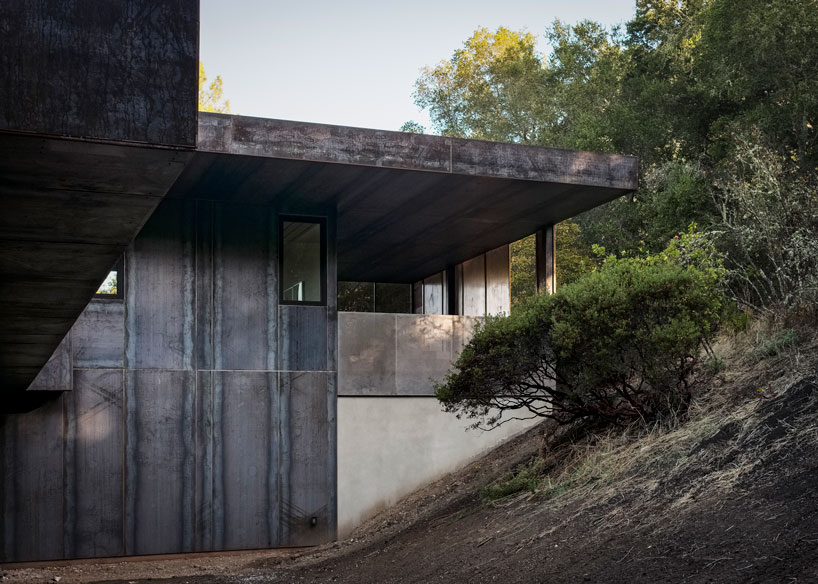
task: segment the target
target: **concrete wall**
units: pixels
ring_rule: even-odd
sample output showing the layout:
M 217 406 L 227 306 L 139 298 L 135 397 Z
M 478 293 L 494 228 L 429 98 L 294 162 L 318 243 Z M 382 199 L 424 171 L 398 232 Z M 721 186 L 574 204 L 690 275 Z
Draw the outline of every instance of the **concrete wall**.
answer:
M 371 313 L 339 313 L 338 481 L 338 515 L 339 534 L 343 536 L 367 519 L 411 492 L 463 466 L 508 438 L 530 427 L 536 421 L 510 422 L 491 432 L 465 431 L 467 424 L 443 412 L 433 392 L 433 383 L 442 379 L 470 337 L 477 318 L 445 315 L 395 315 Z
M 36 2 L 5 2 L 0 15 L 0 129 L 55 135 L 195 147 L 197 126 L 198 48 L 199 9 L 197 0 L 122 0 L 88 1 L 40 0 Z
M 435 397 L 347 397 L 338 399 L 338 533 L 343 538 L 363 522 L 417 489 L 464 466 L 511 437 L 534 425 L 538 421 L 510 422 L 490 432 L 466 430 L 467 424 L 444 412 Z
M 434 396 L 431 379 L 441 380 L 471 336 L 477 318 L 442 315 L 424 315 L 341 312 L 339 316 L 338 360 L 339 382 L 339 396 Z
M 335 454 L 336 328 L 333 216 L 328 216 L 328 306 L 280 306 L 278 299 L 278 210 L 268 207 L 192 200 L 164 202 L 127 251 L 124 301 L 93 300 L 83 312 L 50 366 L 37 380 L 38 389 L 67 389 L 64 362 L 67 354 L 72 390 L 30 413 L 0 416 L 0 561 L 15 561 L 183 552 L 316 544 L 334 539 L 336 521 Z

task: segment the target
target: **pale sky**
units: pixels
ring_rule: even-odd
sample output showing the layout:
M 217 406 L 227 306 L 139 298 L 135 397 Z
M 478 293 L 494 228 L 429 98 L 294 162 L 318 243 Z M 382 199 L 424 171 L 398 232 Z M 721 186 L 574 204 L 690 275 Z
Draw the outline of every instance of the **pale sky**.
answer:
M 201 0 L 200 57 L 210 79 L 221 74 L 226 98 L 230 100 L 233 114 L 393 130 L 412 118 L 429 128 L 428 116 L 413 104 L 412 93 L 421 68 L 449 58 L 479 26 L 493 31 L 501 25 L 514 30 L 526 29 L 540 39 L 539 49 L 545 50 L 544 30 L 555 18 L 571 24 L 587 18 L 609 26 L 624 23 L 633 16 L 635 0 L 419 0 L 390 3 L 386 0 L 307 0 L 293 1 L 231 0 Z

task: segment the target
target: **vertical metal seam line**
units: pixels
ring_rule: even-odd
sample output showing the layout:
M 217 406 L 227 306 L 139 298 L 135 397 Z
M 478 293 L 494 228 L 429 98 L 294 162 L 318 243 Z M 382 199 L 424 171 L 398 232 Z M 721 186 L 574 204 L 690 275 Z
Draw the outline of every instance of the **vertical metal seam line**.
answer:
M 209 294 L 210 298 L 209 323 L 209 335 L 208 342 L 210 346 L 210 367 L 215 370 L 215 322 L 214 316 L 215 310 L 214 248 L 215 228 L 215 204 L 212 200 L 208 202 L 209 239 L 207 243 L 210 263 L 210 281 Z M 215 371 L 210 373 L 209 393 L 210 401 L 209 405 L 210 413 L 209 435 L 210 449 L 210 484 L 206 486 L 210 491 L 210 506 L 209 510 L 210 520 L 210 536 L 209 549 L 213 552 L 215 545 L 215 536 L 214 523 L 215 519 L 214 506 L 214 480 L 215 458 L 214 435 L 214 418 L 215 412 L 214 395 Z
M 195 396 L 195 373 L 193 377 L 194 386 L 190 387 L 191 371 L 193 367 L 193 336 L 195 332 L 195 215 L 195 201 L 186 201 L 182 206 L 183 262 L 183 343 L 182 366 L 184 370 L 182 388 L 182 447 L 183 451 L 182 468 L 182 547 L 184 551 L 192 551 L 193 543 L 193 511 L 194 499 L 193 476 L 195 472 L 193 439 L 195 428 L 193 412 Z
M 67 557 L 69 545 L 68 542 L 68 507 L 66 500 L 69 495 L 68 482 L 68 465 L 66 465 L 66 461 L 68 445 L 68 416 L 66 415 L 67 399 L 62 399 L 61 415 L 62 437 L 62 454 L 61 459 L 62 473 L 62 495 L 61 499 L 62 509 L 62 556 Z
M 120 493 L 122 505 L 122 510 L 120 515 L 121 525 L 121 554 L 126 555 L 126 535 L 127 531 L 126 524 L 126 489 L 127 469 L 126 465 L 127 457 L 126 447 L 127 431 L 127 408 L 125 382 L 127 364 L 126 360 L 128 300 L 130 287 L 130 278 L 129 267 L 131 263 L 127 247 L 123 255 L 123 315 L 122 344 L 120 376 L 120 387 L 122 404 L 121 417 L 122 422 L 121 429 L 122 446 L 121 455 L 121 461 L 122 479 L 120 487 Z
M 483 266 L 483 294 L 484 298 L 483 315 L 484 317 L 488 315 L 488 289 L 487 266 L 487 253 L 482 254 Z

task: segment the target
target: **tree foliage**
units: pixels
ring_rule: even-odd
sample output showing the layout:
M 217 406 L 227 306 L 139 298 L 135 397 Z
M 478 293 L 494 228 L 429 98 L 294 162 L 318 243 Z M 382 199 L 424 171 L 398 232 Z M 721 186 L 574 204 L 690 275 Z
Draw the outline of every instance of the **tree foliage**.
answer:
M 818 302 L 818 179 L 814 173 L 804 173 L 792 156 L 781 155 L 770 148 L 757 133 L 736 135 L 732 156 L 719 167 L 712 194 L 715 203 L 719 210 L 719 221 L 711 228 L 711 235 L 723 251 L 730 268 L 728 282 L 729 294 L 742 305 L 760 312 L 779 312 L 812 310 Z
M 737 208 L 753 196 L 745 179 L 749 172 L 735 144 L 750 139 L 743 152 L 764 150 L 787 165 L 787 172 L 775 173 L 778 192 L 803 192 L 818 168 L 818 45 L 813 38 L 818 26 L 818 0 L 637 0 L 634 15 L 622 30 L 607 30 L 589 20 L 570 25 L 556 21 L 544 30 L 550 53 L 539 54 L 532 34 L 500 28 L 494 32 L 478 29 L 450 59 L 426 70 L 416 84 L 415 101 L 430 111 L 434 130 L 449 135 L 639 155 L 643 182 L 637 192 L 576 218 L 580 236 L 572 249 L 587 254 L 593 243 L 631 254 L 659 252 L 673 235 L 694 221 L 711 231 L 732 269 L 755 275 L 747 250 L 762 248 L 750 242 L 752 231 L 765 231 L 758 222 L 740 232 L 724 225 L 725 196 L 731 199 L 728 207 Z M 754 303 L 778 302 L 786 293 L 756 295 Z M 781 263 L 771 258 L 761 260 L 757 250 L 752 262 Z M 558 249 L 558 265 L 564 261 L 568 247 Z M 749 238 L 743 247 L 737 239 Z
M 421 107 L 428 109 L 435 129 L 443 135 L 479 139 L 526 143 L 535 143 L 540 135 L 542 122 L 549 105 L 549 97 L 543 82 L 545 70 L 536 49 L 534 36 L 529 33 L 515 32 L 502 27 L 493 33 L 484 28 L 478 29 L 449 60 L 424 69 L 415 86 L 415 101 Z
M 443 382 L 435 387 L 436 394 L 446 410 L 468 418 L 478 427 L 492 427 L 514 417 L 543 416 L 565 423 L 581 419 L 624 425 L 636 420 L 651 421 L 670 412 L 682 413 L 691 399 L 690 377 L 702 348 L 717 326 L 721 309 L 721 298 L 717 286 L 724 272 L 713 248 L 700 234 L 692 232 L 674 240 L 662 253 L 645 257 L 607 257 L 600 268 L 559 289 L 554 295 L 539 295 L 511 316 L 490 318 L 480 325 Z
M 207 84 L 207 78 L 203 64 L 199 61 L 198 89 L 198 110 L 203 112 L 224 113 L 230 113 L 230 101 L 223 98 L 223 81 L 219 75 L 209 84 Z

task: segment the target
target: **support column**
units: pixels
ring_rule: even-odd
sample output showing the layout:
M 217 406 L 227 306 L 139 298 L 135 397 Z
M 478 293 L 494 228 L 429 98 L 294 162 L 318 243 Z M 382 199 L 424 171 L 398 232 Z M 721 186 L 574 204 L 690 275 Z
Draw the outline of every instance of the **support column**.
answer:
M 544 227 L 536 232 L 536 260 L 537 292 L 543 293 L 554 294 L 556 287 L 555 250 L 554 224 Z

